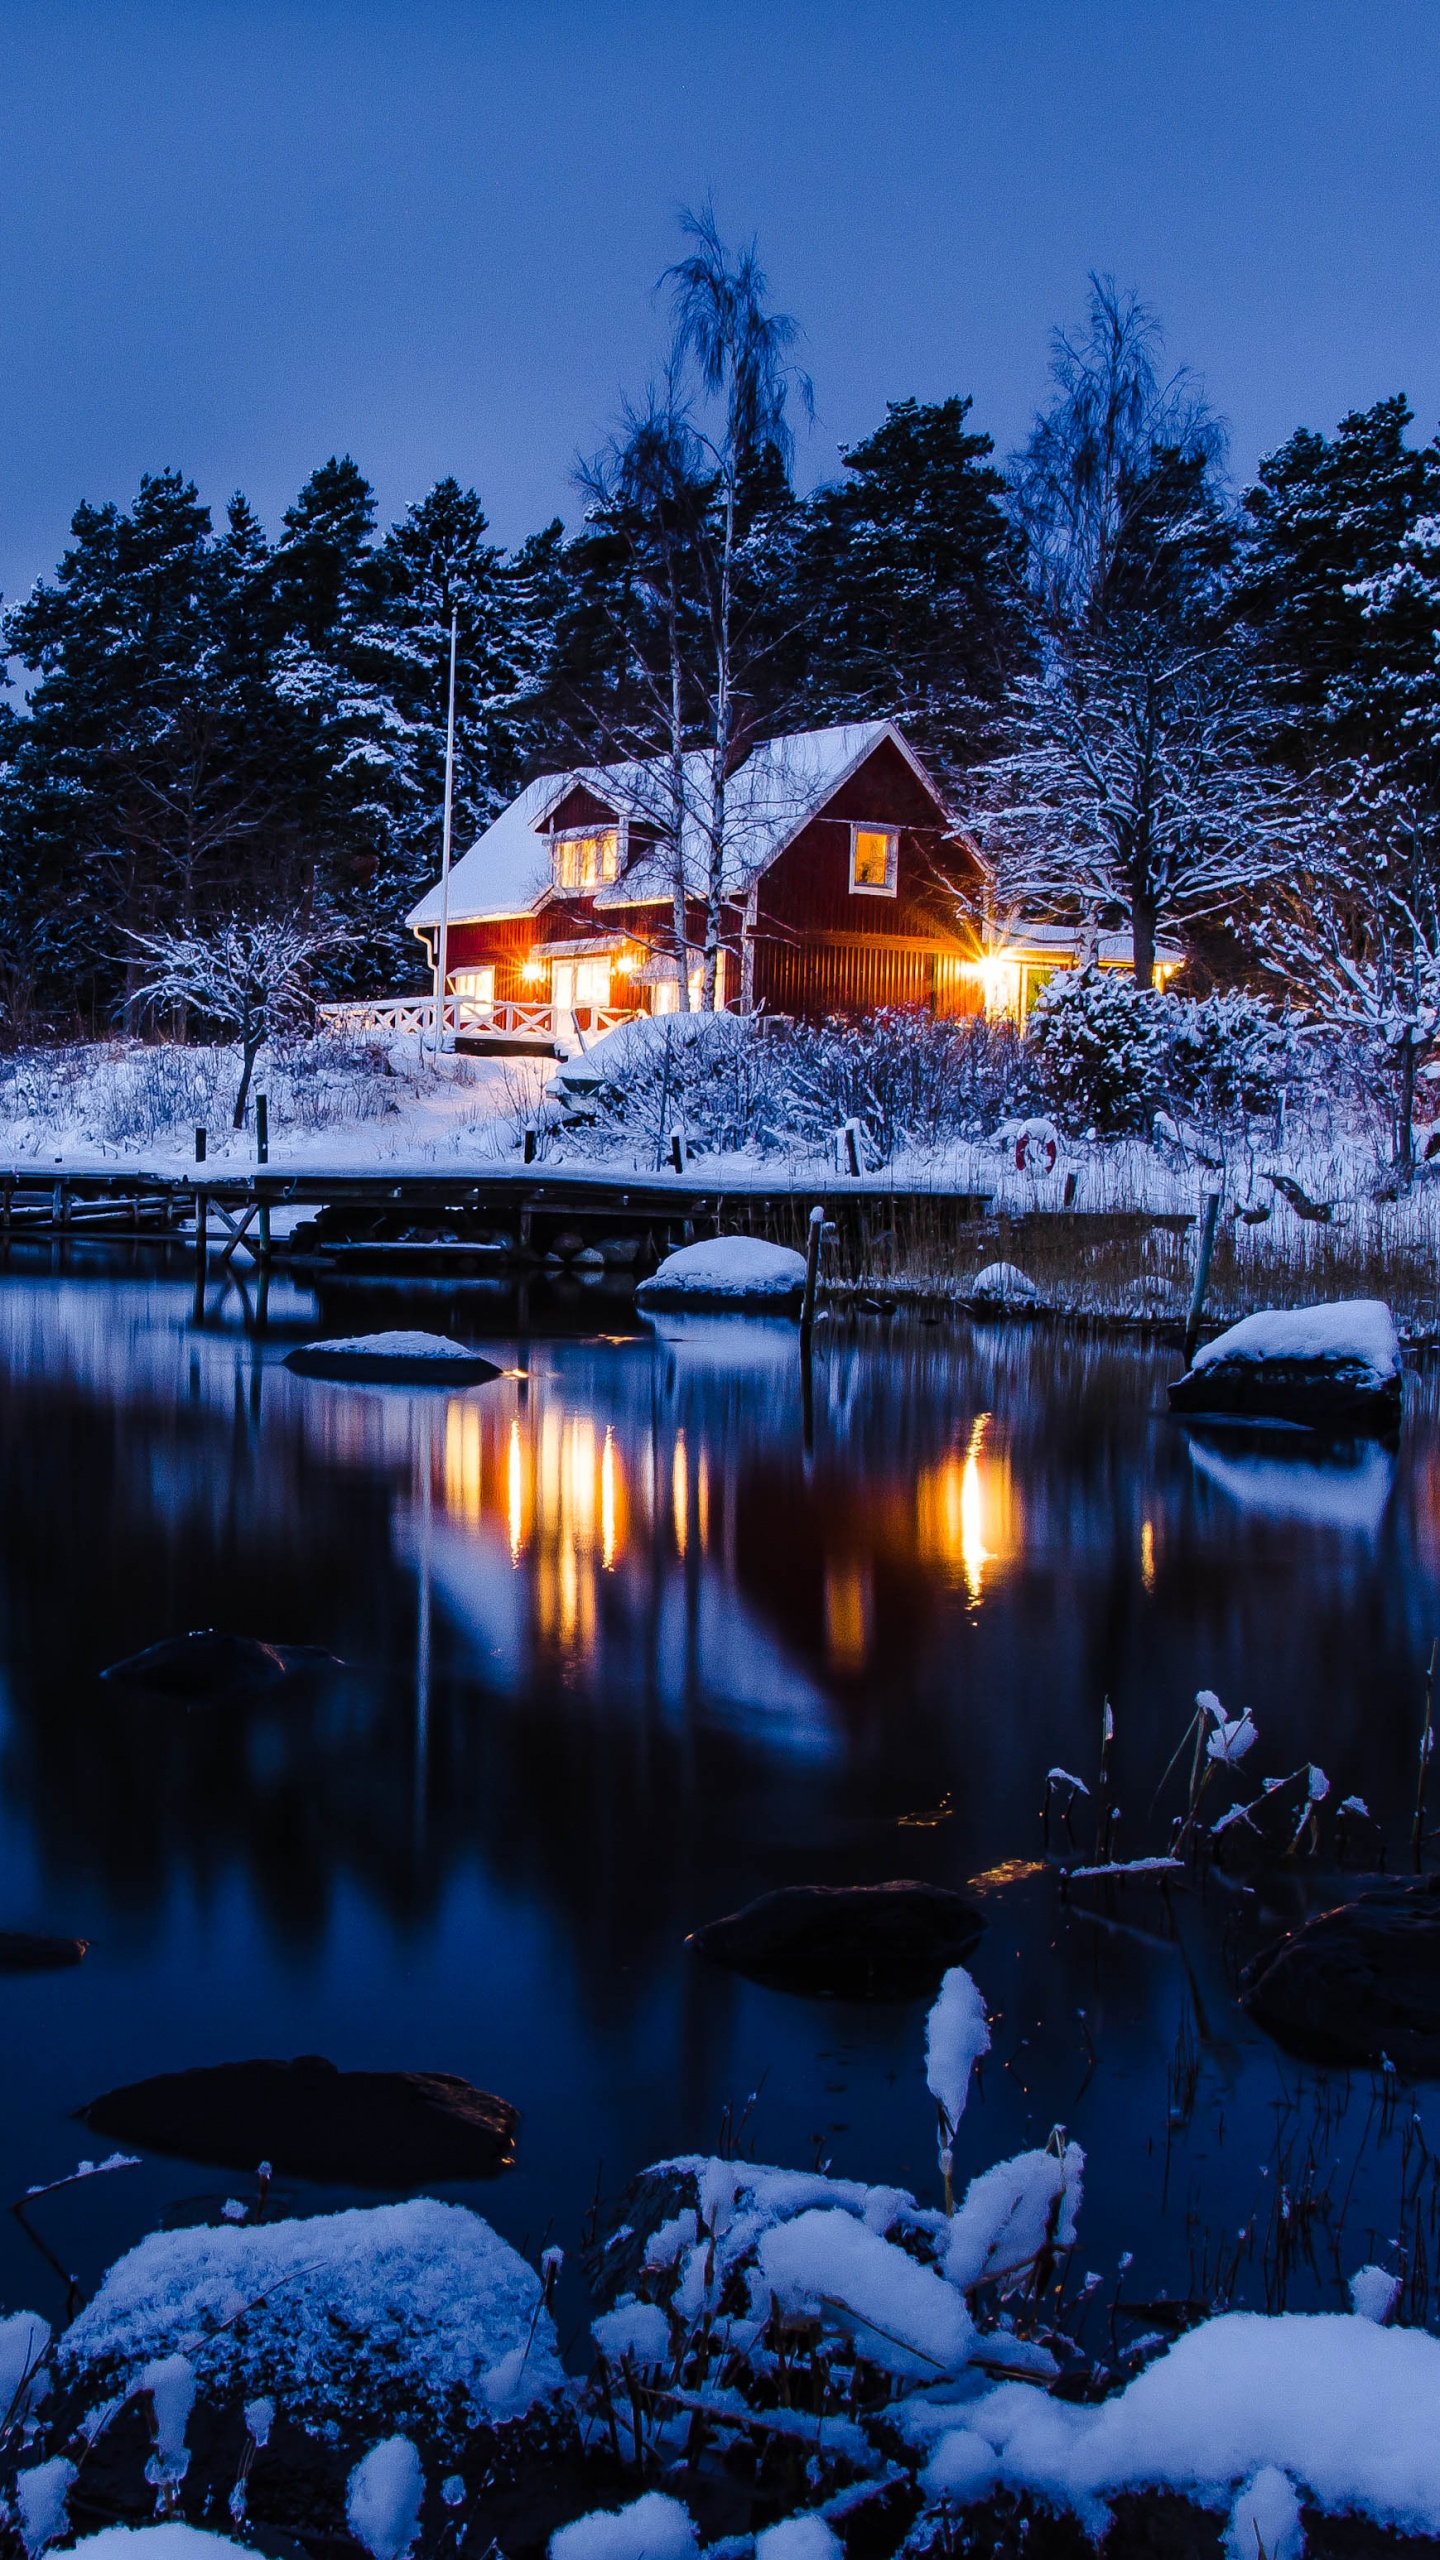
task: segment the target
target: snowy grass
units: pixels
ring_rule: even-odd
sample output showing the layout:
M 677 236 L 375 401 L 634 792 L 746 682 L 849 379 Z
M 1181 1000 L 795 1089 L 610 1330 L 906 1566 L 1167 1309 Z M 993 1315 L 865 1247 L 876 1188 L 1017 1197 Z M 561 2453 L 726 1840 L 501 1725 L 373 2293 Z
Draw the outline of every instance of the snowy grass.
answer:
M 436 1057 L 413 1040 L 388 1043 L 324 1036 L 262 1051 L 253 1088 L 267 1097 L 271 1159 L 339 1160 L 512 1153 L 538 1093 L 539 1068 L 530 1061 Z M 241 1132 L 231 1128 L 241 1064 L 236 1048 L 119 1041 L 19 1049 L 0 1056 L 0 1161 L 92 1162 L 96 1156 L 194 1163 L 196 1128 L 207 1131 L 207 1162 L 255 1161 L 254 1101 Z

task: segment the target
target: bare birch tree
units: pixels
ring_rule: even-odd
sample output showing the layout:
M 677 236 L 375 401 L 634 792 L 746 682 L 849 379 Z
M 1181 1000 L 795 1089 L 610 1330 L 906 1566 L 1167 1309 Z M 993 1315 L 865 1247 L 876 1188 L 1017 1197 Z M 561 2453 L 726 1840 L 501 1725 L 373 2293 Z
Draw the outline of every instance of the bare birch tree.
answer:
M 235 1033 L 242 1049 L 242 1073 L 234 1110 L 233 1128 L 242 1129 L 255 1062 L 265 1041 L 305 1028 L 313 1013 L 309 979 L 316 959 L 342 946 L 349 938 L 339 927 L 313 925 L 295 912 L 253 922 L 233 918 L 209 930 L 158 932 L 131 937 L 136 960 L 152 972 L 134 1000 L 155 1005 L 188 1005 L 201 1017 Z

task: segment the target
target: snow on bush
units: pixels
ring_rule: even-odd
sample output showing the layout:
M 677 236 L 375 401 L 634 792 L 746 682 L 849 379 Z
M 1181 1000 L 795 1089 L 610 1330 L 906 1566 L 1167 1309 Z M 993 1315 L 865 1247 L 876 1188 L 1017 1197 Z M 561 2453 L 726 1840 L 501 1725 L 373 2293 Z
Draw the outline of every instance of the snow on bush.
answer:
M 939 2160 L 948 2185 L 953 2163 L 953 2139 L 968 2099 L 970 2081 L 976 2064 L 990 2048 L 991 2038 L 983 2000 L 975 1983 L 964 1967 L 957 1966 L 945 1972 L 938 1997 L 928 2013 L 926 2035 L 927 2086 L 936 2100 L 939 2122 Z
M 842 2544 L 822 2516 L 812 2512 L 795 2515 L 758 2534 L 756 2538 L 756 2560 L 841 2560 Z
M 236 2554 L 249 2548 L 226 2536 L 196 2528 L 176 2519 L 140 2527 L 111 2526 L 81 2539 L 73 2548 L 86 2554 L 86 2560 L 236 2560 Z
M 931 2380 L 964 2364 L 975 2342 L 975 2328 L 960 2297 L 942 2278 L 842 2210 L 810 2210 L 769 2230 L 759 2240 L 759 2268 L 786 2316 L 822 2318 L 851 2332 L 866 2360 L 893 2374 Z
M 346 2512 L 352 2534 L 376 2560 L 404 2560 L 418 2534 L 425 2482 L 419 2454 L 410 2439 L 396 2435 L 375 2445 L 354 2467 L 347 2483 Z
M 1370 2264 L 1360 2268 L 1348 2283 L 1353 2312 L 1358 2316 L 1382 2324 L 1389 2320 L 1397 2308 L 1403 2289 L 1401 2279 L 1376 2265 Z
M 1228 2524 L 1224 2547 L 1230 2560 L 1278 2560 L 1302 2560 L 1304 2537 L 1299 2504 L 1292 2482 L 1284 2472 L 1271 2465 L 1260 2470 L 1237 2497 Z
M 597 2511 L 557 2530 L 551 2537 L 548 2560 L 696 2560 L 698 2545 L 696 2530 L 685 2508 L 676 2500 L 654 2490 L 620 2511 Z
M 1030 1066 L 1014 1027 L 977 1018 L 938 1019 L 922 1008 L 898 1008 L 813 1024 L 731 1015 L 672 1015 L 627 1023 L 591 1046 L 584 1064 L 601 1080 L 593 1093 L 594 1125 L 583 1132 L 586 1152 L 624 1145 L 657 1166 L 667 1154 L 671 1131 L 680 1126 L 696 1152 L 769 1151 L 788 1145 L 827 1146 L 847 1121 L 859 1124 L 866 1163 L 885 1164 L 903 1147 L 931 1145 L 988 1129 L 1028 1096 Z
M 943 2268 L 950 2281 L 966 2291 L 993 2282 L 1004 2294 L 1025 2282 L 1041 2261 L 1073 2246 L 1077 2238 L 1076 2217 L 1082 2196 L 1084 2153 L 1076 2143 L 1062 2143 L 1053 2148 L 1027 2152 L 995 2164 L 972 2181 L 953 2221 Z
M 443 2432 L 518 2414 L 564 2384 L 554 2330 L 534 2270 L 477 2215 L 458 2205 L 422 2200 L 244 2228 L 228 2225 L 153 2233 L 120 2259 L 58 2345 L 57 2359 L 68 2376 L 84 2368 L 113 2376 L 110 2387 L 135 2387 L 145 2366 L 183 2351 L 203 2388 L 275 2395 L 295 2416 L 328 2419 L 341 2404 L 359 2425 L 382 2420 L 402 2403 Z
M 1144 1134 L 1166 1094 L 1168 1061 L 1176 1027 L 1176 1001 L 1157 991 L 1138 989 L 1129 975 L 1094 967 L 1057 971 L 1042 990 L 1032 1010 L 1027 1031 L 1027 1046 L 1041 1090 L 1064 1129 L 1081 1132 L 1093 1127 L 1102 1135 Z
M 37 2560 L 37 2555 L 66 2529 L 68 2495 L 77 2475 L 77 2466 L 61 2455 L 19 2471 L 14 2484 L 21 2539 L 28 2560 Z
M 196 2392 L 196 2374 L 185 2355 L 174 2353 L 148 2363 L 140 2376 L 139 2389 L 150 2397 L 154 2424 L 155 2446 L 146 2474 L 156 2487 L 173 2488 L 182 2480 L 189 2465 L 186 2431 Z
M 0 2426 L 24 2418 L 44 2400 L 50 2386 L 44 2360 L 51 2341 L 50 2325 L 34 2312 L 22 2311 L 0 2319 Z

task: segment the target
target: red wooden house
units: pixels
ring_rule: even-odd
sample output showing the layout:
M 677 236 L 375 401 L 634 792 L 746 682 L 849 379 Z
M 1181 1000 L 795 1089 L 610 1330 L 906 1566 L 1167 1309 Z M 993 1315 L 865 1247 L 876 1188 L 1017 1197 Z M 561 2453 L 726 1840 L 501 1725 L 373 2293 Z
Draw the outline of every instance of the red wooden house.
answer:
M 706 799 L 704 760 L 690 757 L 678 792 L 663 764 L 588 768 L 532 782 L 451 870 L 445 972 L 457 1027 L 477 1034 L 551 1036 L 603 1028 L 626 1013 L 676 1009 L 683 968 L 698 1001 L 710 842 L 718 832 L 724 847 L 725 905 L 717 1001 L 732 1009 L 806 1017 L 911 1004 L 942 1013 L 980 1011 L 985 999 L 982 922 L 985 869 L 916 754 L 892 721 L 878 721 L 807 732 L 758 745 L 727 781 L 722 826 Z M 435 973 L 444 900 L 437 884 L 409 917 Z M 677 832 L 684 859 L 684 951 L 676 931 Z

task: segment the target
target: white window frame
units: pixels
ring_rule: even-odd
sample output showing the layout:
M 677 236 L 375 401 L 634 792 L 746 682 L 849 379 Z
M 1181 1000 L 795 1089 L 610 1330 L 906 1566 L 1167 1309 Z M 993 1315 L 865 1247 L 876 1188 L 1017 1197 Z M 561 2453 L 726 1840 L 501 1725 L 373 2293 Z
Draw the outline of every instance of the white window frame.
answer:
M 562 894 L 577 896 L 593 896 L 602 888 L 613 884 L 623 871 L 625 847 L 620 822 L 610 822 L 551 832 L 551 886 Z M 592 842 L 597 846 L 596 877 L 589 883 L 578 877 L 572 884 L 561 879 L 562 852 L 569 847 L 578 848 Z M 605 868 L 607 844 L 613 868 Z M 577 857 L 577 875 L 581 865 Z
M 854 895 L 895 898 L 898 894 L 898 860 L 900 829 L 879 822 L 853 821 L 850 829 L 849 892 Z M 872 836 L 883 835 L 888 840 L 889 850 L 887 858 L 885 885 L 858 881 L 856 875 L 858 840 L 861 833 Z

